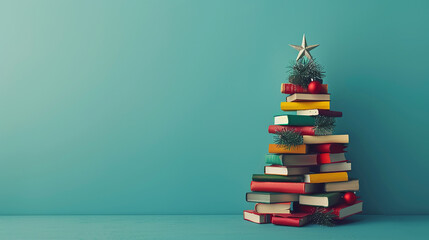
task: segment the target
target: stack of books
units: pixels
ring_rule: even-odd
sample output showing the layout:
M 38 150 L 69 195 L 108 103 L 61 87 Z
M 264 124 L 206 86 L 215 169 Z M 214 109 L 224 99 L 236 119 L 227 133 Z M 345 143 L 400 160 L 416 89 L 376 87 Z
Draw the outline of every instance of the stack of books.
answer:
M 362 211 L 362 201 L 346 202 L 343 196 L 347 192 L 355 192 L 359 190 L 359 180 L 348 178 L 351 165 L 344 154 L 349 142 L 349 135 L 317 135 L 315 131 L 316 119 L 319 116 L 333 117 L 337 118 L 342 117 L 342 112 L 330 111 L 330 95 L 327 90 L 327 84 L 322 84 L 322 94 L 311 94 L 301 87 L 291 84 L 282 84 L 282 93 L 291 94 L 286 98 L 286 102 L 281 102 L 281 110 L 285 111 L 285 114 L 274 116 L 274 124 L 268 127 L 268 131 L 273 134 L 288 130 L 298 132 L 302 135 L 303 144 L 290 147 L 276 144 L 269 144 L 268 153 L 265 157 L 266 165 L 264 169 L 264 174 L 253 174 L 251 184 L 251 192 L 246 193 L 246 201 L 256 203 L 254 210 L 244 210 L 244 219 L 256 223 L 271 223 L 279 225 L 296 226 L 302 226 L 310 222 L 315 211 L 335 214 L 334 219 L 342 219 Z

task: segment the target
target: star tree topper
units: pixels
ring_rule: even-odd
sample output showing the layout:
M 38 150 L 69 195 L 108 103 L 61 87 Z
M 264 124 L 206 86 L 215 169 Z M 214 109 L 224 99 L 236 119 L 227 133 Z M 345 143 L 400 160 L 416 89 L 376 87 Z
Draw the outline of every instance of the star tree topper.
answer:
M 312 55 L 311 57 L 310 51 L 318 46 L 319 46 L 319 44 L 308 46 L 306 40 L 305 35 L 304 33 L 301 46 L 288 44 L 290 45 L 290 46 L 299 51 L 296 61 L 297 61 L 303 57 L 304 55 L 310 60 L 312 60 Z

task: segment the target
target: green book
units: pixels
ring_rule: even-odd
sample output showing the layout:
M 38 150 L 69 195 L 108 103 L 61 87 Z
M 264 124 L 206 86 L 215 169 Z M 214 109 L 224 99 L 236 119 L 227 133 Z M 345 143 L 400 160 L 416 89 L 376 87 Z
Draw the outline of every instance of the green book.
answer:
M 300 195 L 299 198 L 299 204 L 305 205 L 316 206 L 325 207 L 329 207 L 337 204 L 340 203 L 341 199 L 341 193 L 336 192 L 332 192 L 333 193 L 310 194 L 312 195 Z
M 282 125 L 301 126 L 314 126 L 315 124 L 315 118 L 311 116 L 290 115 L 289 115 L 275 115 L 274 118 L 274 124 L 277 125 Z
M 303 182 L 304 178 L 303 176 L 289 176 L 275 175 L 257 174 L 253 174 L 252 179 L 253 181 L 264 182 Z

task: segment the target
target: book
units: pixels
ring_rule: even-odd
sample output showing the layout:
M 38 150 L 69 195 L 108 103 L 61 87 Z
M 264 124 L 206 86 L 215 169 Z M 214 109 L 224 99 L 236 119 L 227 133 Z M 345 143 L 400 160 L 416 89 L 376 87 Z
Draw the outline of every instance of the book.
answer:
M 284 153 L 295 154 L 306 154 L 307 152 L 307 145 L 303 144 L 304 145 L 299 145 L 292 147 L 289 148 L 286 146 L 275 144 L 269 144 L 269 147 L 268 152 L 271 153 L 276 153 L 280 154 Z
M 347 160 L 344 153 L 320 153 L 318 154 L 317 155 L 317 162 L 320 164 L 325 164 L 343 162 L 347 161 Z
M 363 212 L 362 211 L 363 207 L 363 203 L 362 201 L 358 201 L 351 205 L 348 205 L 344 203 L 343 203 L 333 207 L 324 208 L 323 207 L 321 211 L 326 212 L 328 212 L 332 210 L 332 214 L 333 214 L 337 217 L 333 218 L 336 219 L 340 220 L 355 214 Z M 298 207 L 300 211 L 304 212 L 311 213 L 315 212 L 317 207 L 313 206 L 304 205 L 300 205 L 296 207 Z
M 274 203 L 270 204 L 264 203 L 259 203 L 255 204 L 255 212 L 260 213 L 270 214 L 279 213 L 291 213 L 291 208 L 292 208 L 291 204 L 293 204 L 290 202 L 286 202 L 282 203 Z
M 270 175 L 282 175 L 286 176 L 295 175 L 302 175 L 310 172 L 308 167 L 289 167 L 277 165 L 272 165 L 274 166 L 265 166 L 264 171 L 265 174 Z
M 288 102 L 293 102 L 298 101 L 296 102 L 303 101 L 330 101 L 330 94 L 318 94 L 300 93 L 296 93 L 287 97 L 286 100 Z
M 319 136 L 315 136 L 303 135 L 303 143 L 306 144 L 315 144 L 334 143 L 349 143 L 349 137 L 346 133 L 345 135 L 331 135 Z
M 343 149 L 347 148 L 347 145 L 336 143 L 328 143 L 326 144 L 322 144 L 310 145 L 310 149 L 312 152 L 327 153 L 342 153 L 346 151 Z
M 306 110 L 302 110 L 288 111 L 284 111 L 289 115 L 293 115 L 310 116 L 319 116 L 338 117 L 342 117 L 342 112 L 337 111 L 333 111 L 320 109 L 310 109 Z
M 328 101 L 317 101 L 313 102 L 281 102 L 281 110 L 285 111 L 296 110 L 303 110 L 316 109 L 320 109 L 329 110 L 330 108 L 330 102 Z
M 251 191 L 260 192 L 270 192 L 293 193 L 302 194 L 309 193 L 316 193 L 321 191 L 323 186 L 323 184 L 315 184 L 299 182 L 262 182 L 252 181 L 251 184 Z
M 265 160 L 266 164 L 276 165 L 291 166 L 308 166 L 317 165 L 318 163 L 318 154 L 293 155 L 291 154 L 268 154 L 265 156 Z
M 281 86 L 281 93 L 287 94 L 302 93 L 308 93 L 308 89 L 306 88 L 304 88 L 298 85 L 285 83 L 282 83 Z M 320 93 L 327 93 L 328 89 L 328 85 L 326 84 L 322 84 L 322 88 Z
M 307 183 L 318 183 L 337 182 L 348 181 L 348 173 L 346 172 L 334 172 L 332 173 L 320 173 L 308 174 L 304 175 L 304 182 Z
M 303 205 L 307 205 L 325 207 L 329 207 L 337 204 L 340 203 L 341 199 L 341 193 L 319 193 L 321 194 L 303 195 L 299 195 L 299 204 Z
M 352 180 L 341 182 L 337 182 L 325 183 L 324 186 L 324 191 L 327 192 L 340 192 L 355 191 L 359 191 L 359 180 L 355 179 L 356 180 Z
M 302 176 L 287 176 L 275 175 L 257 174 L 253 174 L 252 179 L 252 181 L 265 182 L 302 182 L 304 181 L 304 177 Z
M 302 126 L 314 126 L 315 124 L 315 118 L 310 116 L 287 115 L 275 115 L 274 118 L 274 125 L 283 125 Z
M 260 192 L 250 192 L 246 193 L 246 201 L 248 202 L 269 203 L 273 203 L 292 202 L 297 201 L 299 200 L 299 196 L 298 194 L 288 193 L 280 193 Z
M 340 163 L 336 163 L 324 164 L 312 167 L 311 170 L 313 172 L 319 173 L 338 172 L 347 171 L 351 171 L 351 163 L 349 162 L 338 162 Z
M 248 221 L 260 224 L 269 223 L 271 222 L 271 214 L 264 214 L 258 213 L 253 210 L 246 210 L 244 211 L 243 212 L 243 218 Z
M 315 135 L 315 130 L 314 126 L 294 126 L 276 125 L 270 125 L 268 128 L 268 132 L 274 134 L 278 133 L 276 132 L 287 131 L 293 131 L 301 133 L 301 135 Z
M 271 222 L 276 225 L 289 226 L 300 227 L 305 225 L 310 222 L 311 216 L 311 214 L 307 213 L 301 214 L 303 213 L 295 214 L 292 213 L 291 216 L 285 217 L 281 217 L 279 213 L 279 215 L 273 215 L 271 219 Z M 294 216 L 294 215 L 300 215 L 295 217 Z M 281 214 L 282 215 L 288 215 L 286 214 Z

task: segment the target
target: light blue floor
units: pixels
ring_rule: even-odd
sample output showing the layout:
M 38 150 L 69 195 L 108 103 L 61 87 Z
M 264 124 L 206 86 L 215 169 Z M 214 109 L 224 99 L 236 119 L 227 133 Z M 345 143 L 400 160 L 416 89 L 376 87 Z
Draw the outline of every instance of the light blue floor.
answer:
M 271 224 L 259 225 L 242 220 L 241 215 L 179 215 L 169 216 L 142 215 L 138 216 L 0 216 L 0 239 L 12 240 L 17 239 L 120 239 L 238 239 L 255 239 L 261 240 L 270 239 L 280 240 L 293 239 L 366 239 L 428 239 L 429 221 L 429 216 L 354 216 L 345 221 L 344 224 L 333 227 L 326 227 L 315 225 L 309 225 L 300 228 L 277 226 Z

